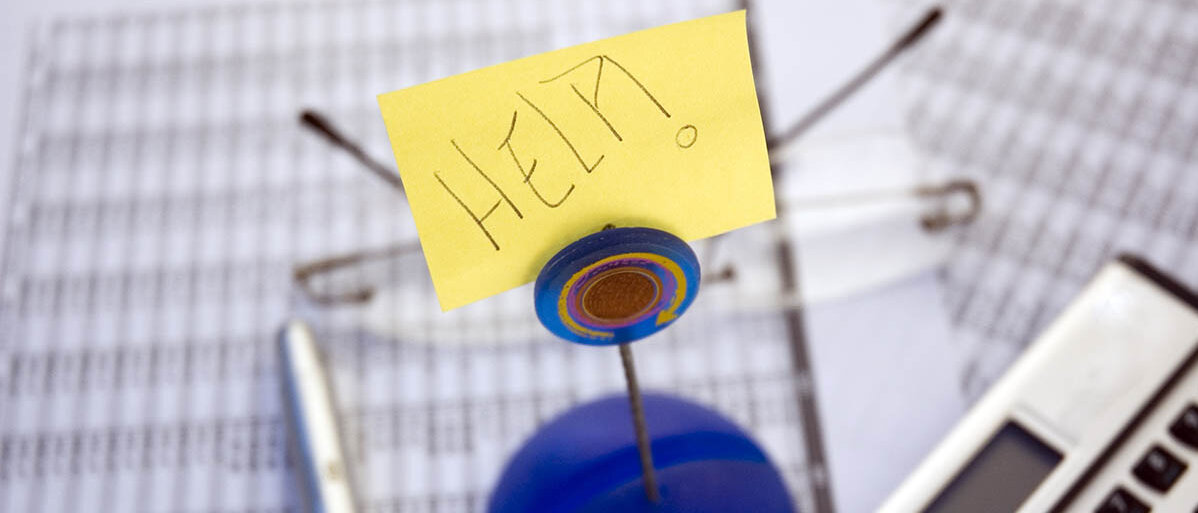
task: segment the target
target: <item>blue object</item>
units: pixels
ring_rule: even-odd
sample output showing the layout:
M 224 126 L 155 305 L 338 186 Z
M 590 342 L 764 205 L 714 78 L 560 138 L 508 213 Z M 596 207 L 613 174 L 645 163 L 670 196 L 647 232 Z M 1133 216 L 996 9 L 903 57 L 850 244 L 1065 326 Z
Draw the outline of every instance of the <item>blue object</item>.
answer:
M 663 231 L 649 228 L 611 228 L 584 237 L 557 253 L 543 268 L 536 281 L 534 292 L 535 309 L 542 324 L 553 333 L 569 341 L 591 345 L 609 345 L 634 341 L 648 336 L 668 326 L 690 306 L 697 294 L 700 280 L 699 262 L 690 247 L 678 237 Z
M 788 513 L 796 511 L 778 472 L 755 443 L 732 422 L 712 410 L 675 397 L 649 393 L 642 397 L 661 497 L 660 503 L 650 503 L 645 494 L 629 405 L 626 396 L 614 396 L 578 406 L 544 425 L 512 458 L 490 497 L 489 513 L 641 512 L 668 513 L 678 512 L 701 513 L 751 512 L 758 513 Z

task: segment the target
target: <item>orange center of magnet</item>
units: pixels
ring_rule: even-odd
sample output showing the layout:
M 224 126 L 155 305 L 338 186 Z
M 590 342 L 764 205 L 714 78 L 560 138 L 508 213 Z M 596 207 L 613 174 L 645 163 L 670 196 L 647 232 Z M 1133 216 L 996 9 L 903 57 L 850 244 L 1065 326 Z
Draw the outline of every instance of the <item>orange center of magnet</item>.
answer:
M 591 280 L 580 296 L 581 310 L 594 319 L 603 322 L 616 322 L 633 318 L 646 312 L 656 303 L 660 296 L 660 287 L 655 275 L 637 268 L 620 268 L 603 272 Z

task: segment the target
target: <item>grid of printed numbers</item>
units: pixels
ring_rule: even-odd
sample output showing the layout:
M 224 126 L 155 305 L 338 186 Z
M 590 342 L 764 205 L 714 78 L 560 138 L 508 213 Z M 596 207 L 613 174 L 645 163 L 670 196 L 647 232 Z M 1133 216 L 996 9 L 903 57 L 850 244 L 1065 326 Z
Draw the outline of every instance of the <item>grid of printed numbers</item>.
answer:
M 300 108 L 318 108 L 386 163 L 391 153 L 374 104 L 374 94 L 553 48 L 736 8 L 723 0 L 642 2 L 520 0 L 391 0 L 343 4 L 309 2 L 212 8 L 113 17 L 52 20 L 36 30 L 27 68 L 26 110 L 21 127 L 0 300 L 0 511 L 295 511 L 297 507 L 275 369 L 274 332 L 286 317 L 299 314 L 316 324 L 338 394 L 341 418 L 365 511 L 441 512 L 480 511 L 506 458 L 535 427 L 572 404 L 623 390 L 617 354 L 550 340 L 531 318 L 530 302 L 518 290 L 474 309 L 448 331 L 421 339 L 403 334 L 434 332 L 435 300 L 419 255 L 396 264 L 351 272 L 403 288 L 370 307 L 389 312 L 392 326 L 369 325 L 362 306 L 322 307 L 307 303 L 289 274 L 297 263 L 416 239 L 405 203 L 346 156 L 296 124 Z M 814 410 L 810 378 L 785 315 L 775 311 L 727 312 L 699 304 L 673 328 L 636 348 L 645 387 L 675 392 L 715 407 L 749 429 L 766 447 L 803 511 L 830 510 L 816 423 L 802 413 Z M 503 340 L 468 346 L 435 341 L 481 333 Z M 742 246 L 769 245 L 772 229 L 749 230 Z
M 906 67 L 911 96 L 909 124 L 916 139 L 945 174 L 973 176 L 982 183 L 986 209 L 975 225 L 958 233 L 956 250 L 945 272 L 946 300 L 959 342 L 971 356 L 960 377 L 963 393 L 975 399 L 1050 322 L 1104 263 L 1123 251 L 1141 255 L 1193 287 L 1198 287 L 1198 6 L 1192 1 L 962 1 L 948 2 L 946 22 L 926 39 Z

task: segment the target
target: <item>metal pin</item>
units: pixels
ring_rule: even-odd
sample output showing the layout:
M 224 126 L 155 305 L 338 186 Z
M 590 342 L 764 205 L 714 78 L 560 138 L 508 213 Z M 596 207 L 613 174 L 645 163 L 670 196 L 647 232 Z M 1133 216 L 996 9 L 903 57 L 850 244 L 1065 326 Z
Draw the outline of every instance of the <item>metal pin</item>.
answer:
M 636 374 L 633 358 L 629 344 L 623 343 L 618 345 L 625 376 L 639 455 L 642 469 L 645 492 L 648 499 L 651 503 L 659 502 L 660 496 L 656 478 L 649 438 L 644 416 L 642 400 Z

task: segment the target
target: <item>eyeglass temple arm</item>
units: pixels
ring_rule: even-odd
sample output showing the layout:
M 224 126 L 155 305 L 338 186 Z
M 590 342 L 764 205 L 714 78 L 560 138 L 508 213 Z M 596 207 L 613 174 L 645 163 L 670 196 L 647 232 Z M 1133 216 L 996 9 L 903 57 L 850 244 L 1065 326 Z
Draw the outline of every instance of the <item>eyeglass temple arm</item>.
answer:
M 314 278 L 321 275 L 328 274 L 372 261 L 381 260 L 419 251 L 419 246 L 415 244 L 402 244 L 371 251 L 358 251 L 339 256 L 321 259 L 297 266 L 293 271 L 293 277 L 304 294 L 319 304 L 326 306 L 340 304 L 359 304 L 369 302 L 374 296 L 377 290 L 369 285 L 341 293 L 328 293 L 317 290 L 313 283 Z M 726 266 L 711 273 L 704 274 L 703 280 L 710 282 L 720 282 L 735 279 L 735 270 L 730 266 Z
M 402 182 L 397 174 L 387 166 L 375 160 L 359 145 L 343 135 L 327 118 L 310 109 L 306 109 L 301 112 L 300 121 L 302 125 L 321 135 L 330 143 L 345 150 L 372 173 L 383 180 L 403 196 L 405 192 Z
M 297 266 L 293 272 L 293 277 L 305 295 L 322 305 L 345 304 L 356 304 L 370 301 L 376 292 L 374 287 L 366 286 L 343 293 L 327 293 L 317 290 L 312 283 L 314 277 L 369 262 L 391 258 L 420 251 L 419 245 L 410 243 L 391 246 L 376 250 L 358 251 L 340 256 L 321 259 Z
M 780 135 L 767 139 L 767 145 L 772 149 L 777 149 L 789 144 L 801 136 L 881 71 L 904 51 L 918 41 L 941 20 L 943 10 L 938 6 L 932 6 L 920 20 L 901 35 L 895 42 L 848 81 L 836 89 L 826 98 L 806 113 Z
M 947 207 L 942 204 L 940 208 L 921 217 L 920 221 L 924 229 L 930 232 L 940 231 L 953 225 L 970 223 L 980 212 L 982 208 L 982 198 L 977 185 L 973 180 L 963 179 L 957 179 L 938 185 L 916 187 L 914 192 L 917 197 L 923 197 L 946 198 L 954 194 L 964 194 L 968 200 L 968 207 L 962 212 L 956 214 L 950 213 Z

